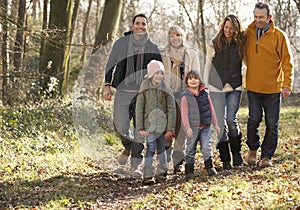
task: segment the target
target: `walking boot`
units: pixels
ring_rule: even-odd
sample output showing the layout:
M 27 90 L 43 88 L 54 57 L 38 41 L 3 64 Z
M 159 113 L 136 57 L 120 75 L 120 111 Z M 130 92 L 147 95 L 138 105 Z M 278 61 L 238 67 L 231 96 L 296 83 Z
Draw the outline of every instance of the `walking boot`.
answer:
M 167 169 L 167 164 L 161 164 L 157 165 L 157 168 L 155 178 L 156 183 L 162 183 L 166 181 L 167 179 L 167 173 L 168 167 Z
M 251 166 L 256 165 L 257 161 L 257 150 L 249 150 L 247 160 L 248 165 Z
M 188 181 L 194 178 L 195 177 L 194 172 L 194 164 L 188 163 L 190 164 L 185 164 L 185 177 L 186 181 Z
M 130 151 L 129 149 L 124 149 L 120 155 L 118 159 L 118 163 L 121 165 L 126 165 L 127 162 L 131 152 Z
M 152 166 L 144 166 L 143 171 L 143 185 L 151 185 L 155 183 L 154 177 L 155 173 L 155 168 Z
M 213 165 L 213 162 L 211 158 L 207 159 L 204 163 L 204 164 L 209 176 L 212 176 L 217 175 L 217 172 Z
M 267 158 L 262 158 L 262 159 L 261 163 L 262 167 L 272 167 L 273 166 L 272 161 L 271 159 Z
M 230 163 L 231 159 L 229 149 L 228 141 L 223 141 L 219 142 L 219 143 L 217 147 L 217 149 L 219 149 L 220 158 L 222 163 L 223 163 L 223 169 L 226 170 L 230 170 L 232 167 Z
M 240 133 L 240 135 L 236 137 L 233 137 L 229 136 L 230 141 L 228 142 L 230 142 L 230 146 L 233 160 L 233 166 L 239 166 L 243 164 L 243 160 L 241 155 L 240 153 L 241 149 L 241 145 L 242 141 L 241 142 L 242 133 Z
M 173 160 L 174 174 L 181 172 L 181 170 L 183 163 L 184 159 L 184 155 L 183 152 L 177 151 L 173 151 Z

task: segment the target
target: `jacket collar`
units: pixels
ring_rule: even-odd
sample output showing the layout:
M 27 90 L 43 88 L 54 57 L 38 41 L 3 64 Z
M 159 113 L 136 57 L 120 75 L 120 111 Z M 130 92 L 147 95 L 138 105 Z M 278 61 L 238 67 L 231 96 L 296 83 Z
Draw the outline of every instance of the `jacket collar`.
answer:
M 273 20 L 270 20 L 269 23 L 270 23 L 270 27 L 269 28 L 266 32 L 266 33 L 273 32 L 274 32 L 275 28 L 275 26 Z M 256 25 L 254 20 L 249 26 L 248 25 L 247 31 L 248 29 L 254 32 L 255 34 L 256 32 Z

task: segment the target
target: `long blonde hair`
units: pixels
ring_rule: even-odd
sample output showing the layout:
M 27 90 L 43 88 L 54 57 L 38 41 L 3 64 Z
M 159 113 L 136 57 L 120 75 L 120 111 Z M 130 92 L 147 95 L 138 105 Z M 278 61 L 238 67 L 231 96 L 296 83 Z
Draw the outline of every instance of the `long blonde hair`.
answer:
M 227 15 L 223 20 L 220 25 L 219 31 L 213 40 L 213 43 L 216 51 L 222 51 L 227 46 L 226 42 L 226 38 L 224 34 L 224 28 L 227 21 L 229 21 L 231 22 L 234 29 L 234 33 L 233 40 L 237 43 L 238 49 L 238 51 L 240 58 L 243 58 L 246 38 L 244 34 L 240 19 L 237 16 L 233 15 Z
M 185 31 L 179 26 L 178 25 L 174 25 L 170 27 L 168 31 L 168 41 L 166 47 L 168 49 L 170 49 L 171 44 L 170 41 L 170 34 L 172 31 L 176 31 L 177 33 L 181 34 L 182 38 L 182 45 L 185 46 L 184 42 L 185 44 L 186 35 Z

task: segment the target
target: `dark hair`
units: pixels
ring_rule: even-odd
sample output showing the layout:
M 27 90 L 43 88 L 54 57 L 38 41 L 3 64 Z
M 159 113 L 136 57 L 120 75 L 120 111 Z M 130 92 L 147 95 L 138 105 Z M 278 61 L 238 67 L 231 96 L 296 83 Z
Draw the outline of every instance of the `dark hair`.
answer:
M 243 58 L 244 54 L 244 50 L 245 42 L 246 39 L 244 34 L 243 32 L 243 28 L 240 20 L 237 16 L 233 15 L 227 15 L 223 20 L 220 25 L 219 31 L 213 40 L 214 47 L 216 51 L 221 51 L 225 48 L 227 47 L 226 38 L 224 34 L 224 28 L 227 21 L 229 21 L 232 23 L 234 30 L 233 40 L 237 43 L 238 49 L 238 51 L 240 58 Z
M 188 81 L 189 78 L 193 78 L 201 80 L 200 81 L 200 87 L 204 86 L 204 84 L 201 79 L 200 77 L 200 73 L 199 75 L 198 71 L 194 70 L 190 70 L 192 71 L 189 71 L 186 75 L 184 79 L 185 84 L 188 85 L 187 81 Z
M 137 17 L 141 17 L 145 18 L 147 23 L 148 23 L 148 20 L 145 14 L 141 13 L 136 15 L 133 17 L 132 23 L 134 24 L 135 21 Z
M 254 11 L 256 8 L 261 9 L 266 9 L 267 11 L 267 16 L 271 15 L 270 14 L 270 8 L 268 4 L 261 2 L 259 2 L 255 4 L 255 6 Z

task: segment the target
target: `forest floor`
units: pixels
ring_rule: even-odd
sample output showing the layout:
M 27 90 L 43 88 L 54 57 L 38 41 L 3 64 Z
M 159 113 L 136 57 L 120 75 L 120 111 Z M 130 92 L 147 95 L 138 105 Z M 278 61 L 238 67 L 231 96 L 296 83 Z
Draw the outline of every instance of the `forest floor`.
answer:
M 1 110 L 2 119 L 0 145 L 0 209 L 296 209 L 300 209 L 300 137 L 300 108 L 290 105 L 282 107 L 279 132 L 279 145 L 273 160 L 274 168 L 263 168 L 259 166 L 250 167 L 245 164 L 228 171 L 223 170 L 216 150 L 214 161 L 218 172 L 218 176 L 208 177 L 200 153 L 196 155 L 195 179 L 185 183 L 184 171 L 175 175 L 170 173 L 166 182 L 143 187 L 141 179 L 130 178 L 127 171 L 129 166 L 119 166 L 116 160 L 121 150 L 121 146 L 110 132 L 105 134 L 100 138 L 105 140 L 107 145 L 97 148 L 96 154 L 90 143 L 71 133 L 72 124 L 66 116 L 71 113 L 60 111 L 59 113 L 54 110 L 47 112 L 19 109 L 14 111 L 5 109 Z M 243 133 L 246 133 L 247 108 L 241 108 L 239 113 L 240 123 Z M 242 155 L 245 160 L 248 151 L 243 137 Z M 24 127 L 19 128 L 21 119 Z M 96 135 L 91 135 L 90 142 Z M 23 128 L 29 128 L 28 132 Z M 40 116 L 35 120 L 35 116 Z

